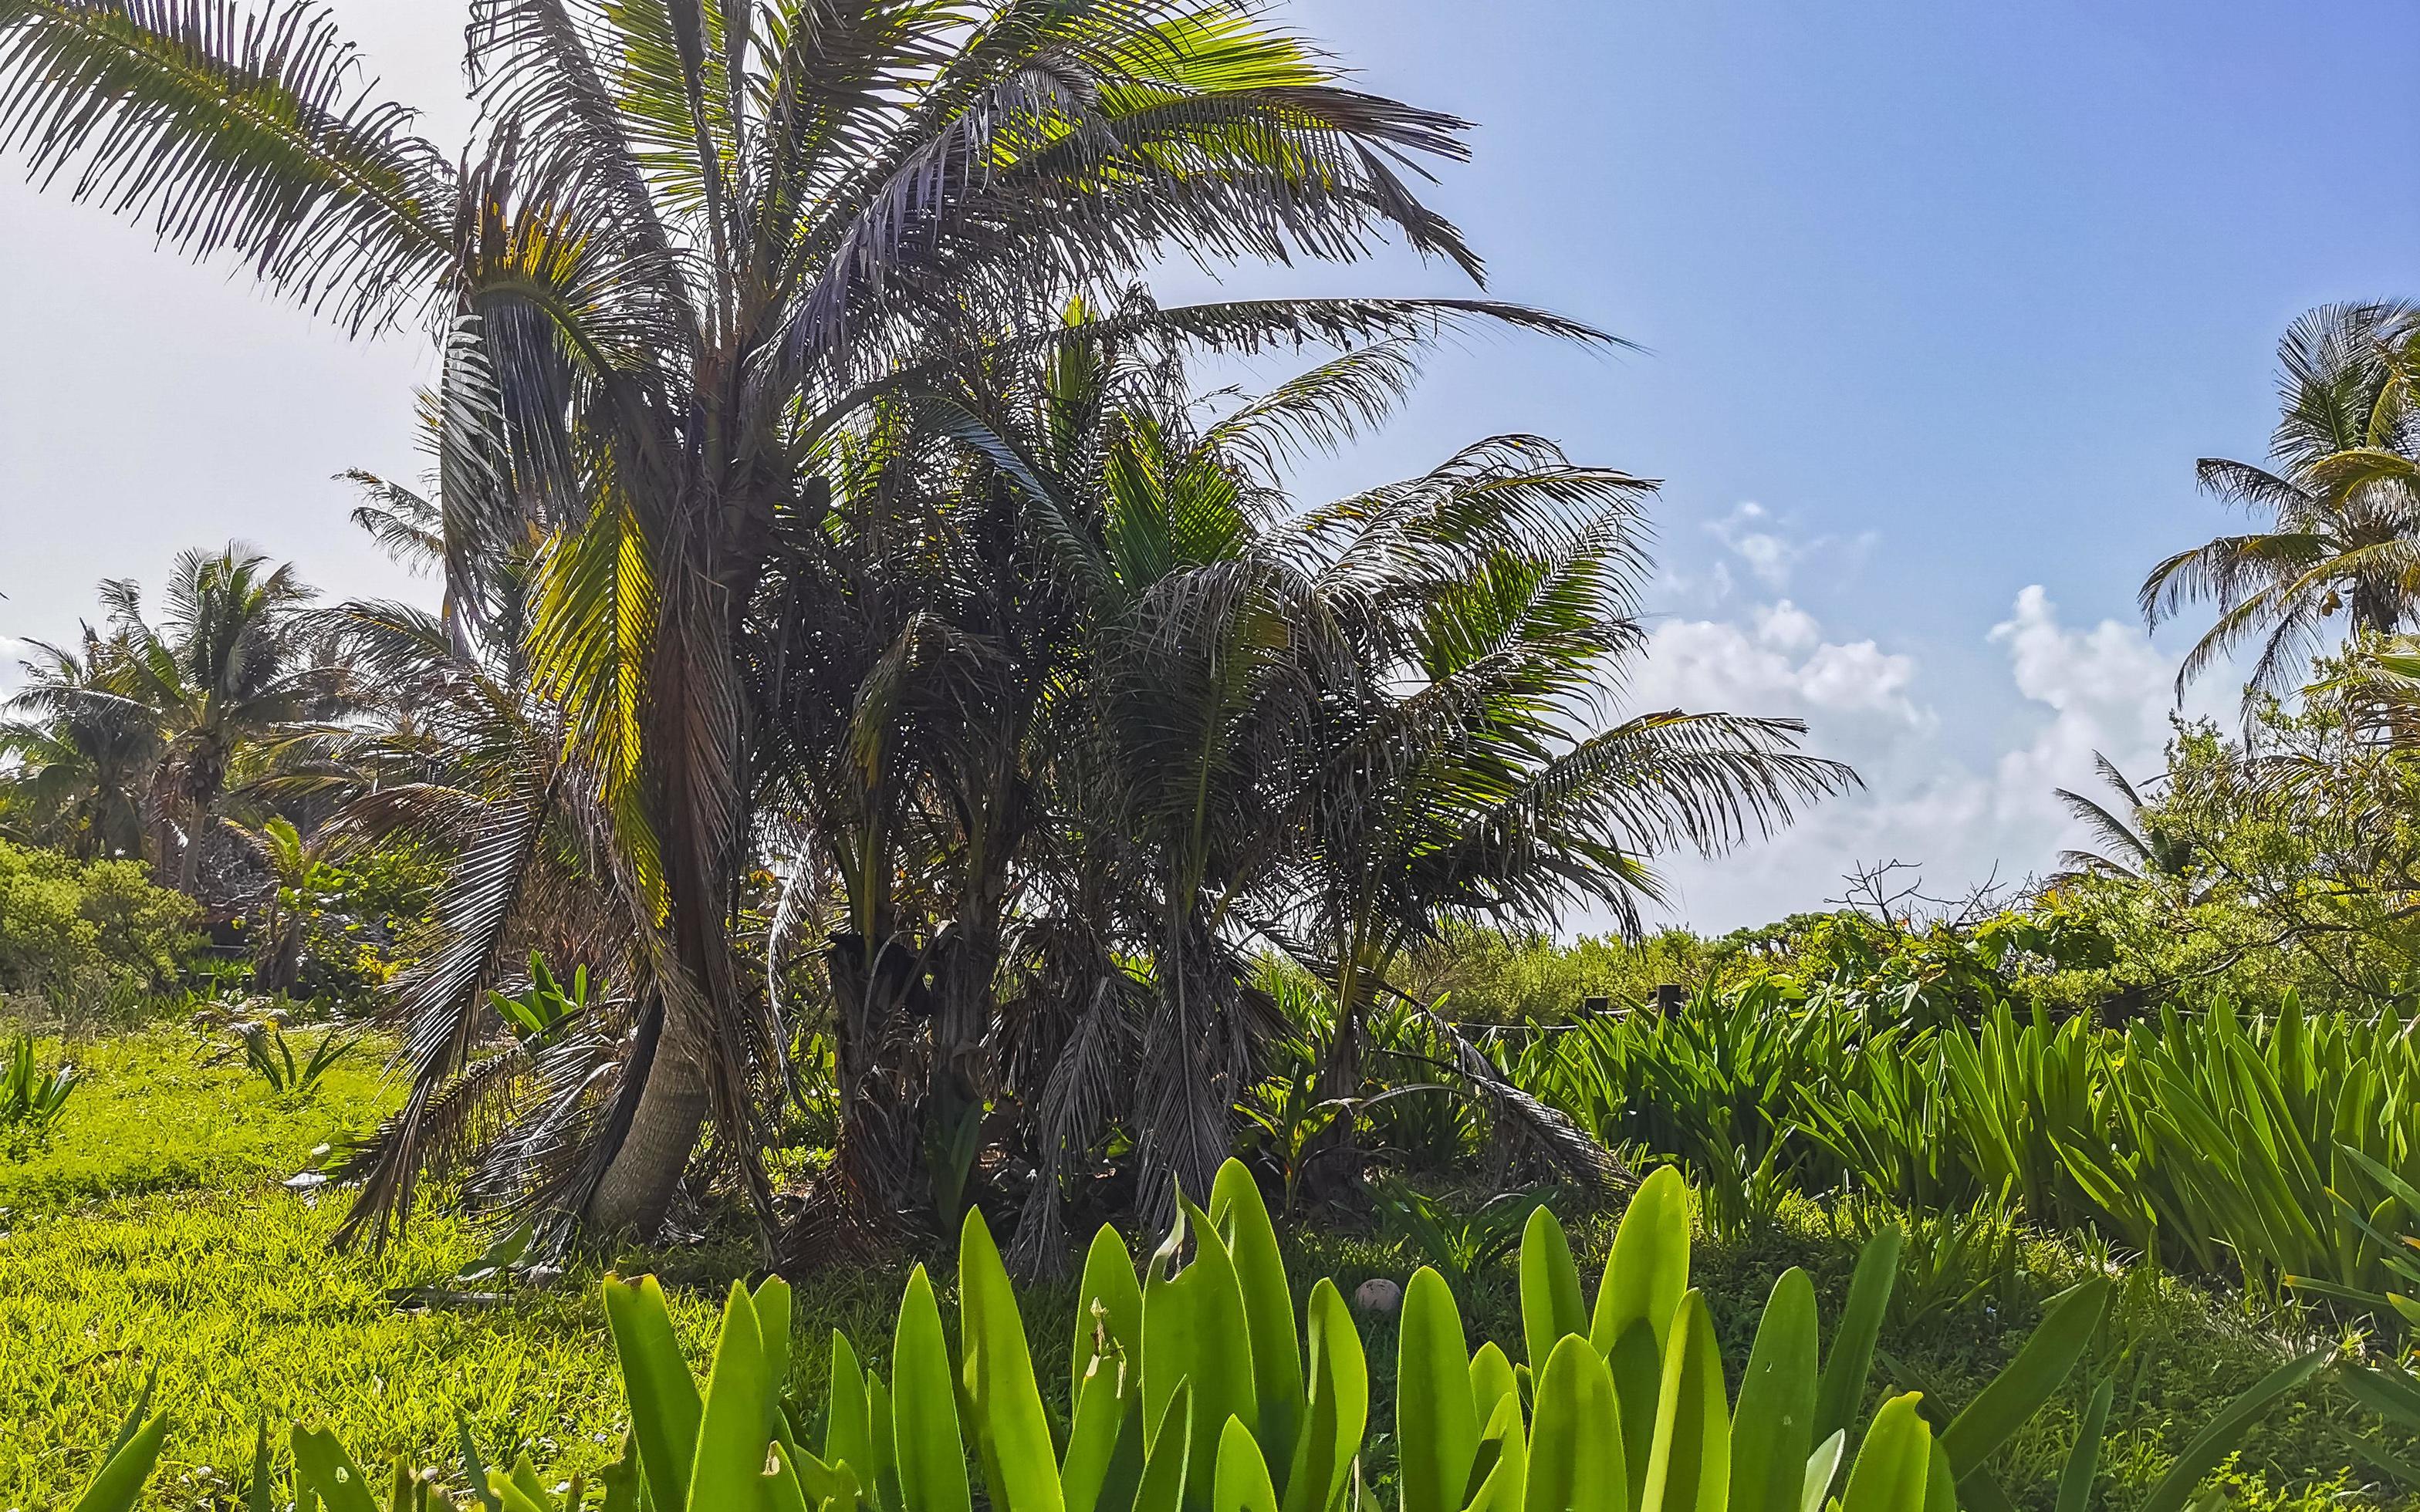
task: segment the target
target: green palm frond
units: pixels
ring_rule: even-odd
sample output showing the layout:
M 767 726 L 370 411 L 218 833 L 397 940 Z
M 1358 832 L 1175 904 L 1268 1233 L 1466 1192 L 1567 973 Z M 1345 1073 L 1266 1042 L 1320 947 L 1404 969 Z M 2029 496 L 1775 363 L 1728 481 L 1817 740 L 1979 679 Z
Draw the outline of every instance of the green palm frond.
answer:
M 360 62 L 318 3 L 296 0 L 247 16 L 224 0 L 8 0 L 0 7 L 0 142 L 25 154 L 35 177 L 48 183 L 67 175 L 68 193 L 147 222 L 164 241 L 199 257 L 231 250 L 271 287 L 356 331 L 385 326 L 427 306 L 448 260 L 452 177 L 442 154 L 408 130 L 412 114 L 359 85 Z

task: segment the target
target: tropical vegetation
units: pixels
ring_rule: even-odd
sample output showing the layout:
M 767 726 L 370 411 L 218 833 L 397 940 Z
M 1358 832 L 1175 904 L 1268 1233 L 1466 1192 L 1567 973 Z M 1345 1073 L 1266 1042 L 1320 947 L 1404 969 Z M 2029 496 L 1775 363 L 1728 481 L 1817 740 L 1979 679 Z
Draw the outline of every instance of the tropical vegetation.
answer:
M 157 596 L 113 579 L 74 636 L 27 641 L 0 736 L 0 1412 L 35 1431 L 0 1448 L 0 1503 L 523 1512 L 741 1506 L 808 1512 L 1331 1512 L 1376 1495 L 1413 1512 L 2090 1512 L 2420 1496 L 2420 314 L 2395 301 L 2325 305 L 2288 331 L 2268 461 L 2202 460 L 2200 484 L 2256 521 L 2156 564 L 2140 594 L 2149 625 L 2211 605 L 2179 688 L 2247 660 L 2240 722 L 2178 719 L 2164 764 L 2053 794 L 2090 836 L 2021 886 L 1941 903 L 1873 868 L 1836 904 L 1716 938 L 1655 929 L 1666 857 L 1732 854 L 1858 785 L 1796 720 L 1633 703 L 1650 633 L 1653 482 L 1521 432 L 1449 440 L 1417 473 L 1306 498 L 1304 460 L 1354 450 L 1410 393 L 1437 338 L 1476 329 L 1605 347 L 1584 323 L 1483 295 L 1160 301 L 1162 265 L 1357 259 L 1391 240 L 1481 284 L 1481 257 L 1419 185 L 1468 151 L 1466 122 L 1374 94 L 1252 0 L 475 0 L 465 53 L 478 124 L 449 152 L 376 89 L 316 0 L 0 0 L 0 138 L 37 176 L 359 335 L 417 332 L 434 347 L 420 480 L 350 472 L 356 524 L 431 587 L 427 602 L 331 597 L 240 542 L 181 553 Z

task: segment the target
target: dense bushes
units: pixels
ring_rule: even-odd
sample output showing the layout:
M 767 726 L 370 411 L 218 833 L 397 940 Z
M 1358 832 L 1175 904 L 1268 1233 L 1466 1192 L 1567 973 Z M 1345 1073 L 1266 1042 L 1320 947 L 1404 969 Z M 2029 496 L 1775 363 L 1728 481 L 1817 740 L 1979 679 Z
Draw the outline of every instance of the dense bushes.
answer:
M 0 842 L 0 992 L 37 994 L 56 998 L 104 979 L 120 978 L 151 991 L 170 984 L 198 942 L 193 929 L 194 908 L 184 897 L 151 885 L 145 866 L 130 861 L 77 862 L 58 853 Z

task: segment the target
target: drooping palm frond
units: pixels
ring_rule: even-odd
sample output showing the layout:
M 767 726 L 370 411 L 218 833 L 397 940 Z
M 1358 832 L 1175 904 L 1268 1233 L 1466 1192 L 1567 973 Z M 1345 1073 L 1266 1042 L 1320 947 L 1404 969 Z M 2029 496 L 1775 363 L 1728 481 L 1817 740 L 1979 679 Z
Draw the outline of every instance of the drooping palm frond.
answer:
M 446 221 L 454 188 L 444 156 L 409 131 L 411 113 L 360 85 L 361 62 L 318 0 L 291 0 L 249 16 L 225 0 L 8 0 L 0 6 L 0 147 L 24 153 L 35 177 L 47 183 L 68 174 L 68 193 L 148 223 L 163 241 L 197 256 L 232 250 L 269 285 L 357 332 L 387 325 L 425 307 L 451 254 Z

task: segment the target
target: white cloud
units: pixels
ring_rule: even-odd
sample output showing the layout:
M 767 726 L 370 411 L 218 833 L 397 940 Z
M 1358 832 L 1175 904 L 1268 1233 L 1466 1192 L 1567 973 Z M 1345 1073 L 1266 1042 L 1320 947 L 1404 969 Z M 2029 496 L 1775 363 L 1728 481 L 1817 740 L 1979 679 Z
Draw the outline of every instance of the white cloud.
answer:
M 1793 565 L 1813 546 L 1821 546 L 1821 541 L 1803 545 L 1791 541 L 1774 529 L 1768 512 L 1758 502 L 1745 501 L 1727 517 L 1709 525 L 1709 532 L 1744 561 L 1757 579 L 1776 590 L 1787 586 Z
M 2156 768 L 2168 733 L 2175 666 L 2135 627 L 2111 620 L 2071 625 L 2038 584 L 2017 594 L 2008 619 L 1990 629 L 1983 642 L 2005 658 L 2006 683 L 1983 690 L 1982 703 L 2003 707 L 2012 744 L 1979 768 L 1950 749 L 1916 654 L 1869 640 L 1830 640 L 1813 616 L 1786 598 L 1752 608 L 1744 620 L 1676 620 L 1658 626 L 1632 688 L 1633 704 L 1799 717 L 1808 724 L 1807 750 L 1854 764 L 1867 784 L 1864 791 L 1820 804 L 1779 838 L 1714 860 L 1675 859 L 1665 870 L 1675 886 L 1672 915 L 1701 929 L 1723 930 L 1819 906 L 1840 892 L 1840 876 L 1857 863 L 1901 859 L 1923 867 L 1930 891 L 1954 892 L 1995 875 L 2005 884 L 2047 869 L 2071 837 L 2071 823 L 2051 790 L 2093 784 L 2093 753 L 2102 750 L 2131 773 Z

